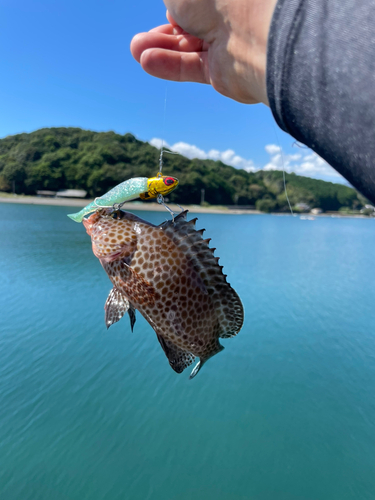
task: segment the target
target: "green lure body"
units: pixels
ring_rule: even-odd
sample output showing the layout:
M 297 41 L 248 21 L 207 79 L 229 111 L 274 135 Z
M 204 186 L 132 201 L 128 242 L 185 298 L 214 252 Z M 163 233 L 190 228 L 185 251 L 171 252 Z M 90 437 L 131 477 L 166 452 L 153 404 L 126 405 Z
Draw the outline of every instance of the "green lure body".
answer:
M 78 223 L 82 222 L 84 216 L 95 211 L 99 208 L 110 207 L 116 204 L 118 204 L 136 199 L 140 197 L 140 195 L 148 192 L 148 177 L 140 177 L 138 178 L 132 178 L 121 183 L 102 196 L 97 198 L 80 211 L 76 213 L 68 215 L 71 219 Z

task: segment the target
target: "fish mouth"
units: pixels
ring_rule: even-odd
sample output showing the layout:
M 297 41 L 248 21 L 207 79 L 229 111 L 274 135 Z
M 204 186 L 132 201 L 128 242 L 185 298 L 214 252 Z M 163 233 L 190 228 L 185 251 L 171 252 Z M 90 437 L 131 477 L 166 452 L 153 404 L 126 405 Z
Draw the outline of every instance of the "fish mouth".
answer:
M 91 236 L 91 233 L 92 225 L 89 220 L 90 219 L 83 218 L 82 222 L 86 230 L 87 234 Z
M 87 218 L 83 218 L 82 222 L 86 230 L 87 234 L 91 236 L 93 225 L 97 223 L 100 218 L 103 211 L 104 210 L 98 210 L 92 214 Z

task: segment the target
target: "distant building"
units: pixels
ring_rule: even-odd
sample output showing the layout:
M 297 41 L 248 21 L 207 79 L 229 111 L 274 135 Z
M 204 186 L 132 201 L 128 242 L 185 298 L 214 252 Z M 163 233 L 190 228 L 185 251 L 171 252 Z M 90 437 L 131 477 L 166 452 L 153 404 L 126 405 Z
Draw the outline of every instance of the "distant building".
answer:
M 312 210 L 311 208 L 311 212 L 313 215 L 317 215 L 322 213 L 324 211 L 320 208 L 313 208 Z
M 83 190 L 75 189 L 69 189 L 65 190 L 61 190 L 56 193 L 56 197 L 69 198 L 85 198 L 87 194 L 87 191 Z
M 306 212 L 310 211 L 310 206 L 305 203 L 297 203 L 295 206 L 296 209 L 300 211 Z
M 56 191 L 44 190 L 37 190 L 36 192 L 37 196 L 46 197 L 55 197 L 56 195 Z
M 375 216 L 375 207 L 373 205 L 367 204 L 360 210 L 360 213 L 367 215 Z

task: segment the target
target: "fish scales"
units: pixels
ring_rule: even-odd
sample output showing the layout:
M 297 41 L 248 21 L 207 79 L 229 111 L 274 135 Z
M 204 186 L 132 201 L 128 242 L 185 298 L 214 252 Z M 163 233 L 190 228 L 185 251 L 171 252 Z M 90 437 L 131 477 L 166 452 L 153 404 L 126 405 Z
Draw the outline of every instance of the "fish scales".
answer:
M 106 305 L 106 316 L 118 321 L 129 308 L 138 310 L 154 329 L 172 368 L 179 373 L 192 363 L 197 355 L 201 359 L 190 377 L 195 376 L 205 361 L 223 349 L 218 339 L 236 335 L 243 325 L 243 307 L 238 295 L 230 286 L 218 263 L 218 258 L 213 255 L 214 250 L 208 247 L 209 240 L 203 240 L 203 230 L 198 231 L 194 228 L 196 219 L 186 222 L 187 210 L 171 221 L 155 226 L 129 213 L 120 210 L 104 209 L 98 211 L 83 223 L 92 239 L 94 254 L 98 257 L 114 286 L 115 294 L 109 296 Z M 122 294 L 125 300 L 115 299 L 117 294 Z

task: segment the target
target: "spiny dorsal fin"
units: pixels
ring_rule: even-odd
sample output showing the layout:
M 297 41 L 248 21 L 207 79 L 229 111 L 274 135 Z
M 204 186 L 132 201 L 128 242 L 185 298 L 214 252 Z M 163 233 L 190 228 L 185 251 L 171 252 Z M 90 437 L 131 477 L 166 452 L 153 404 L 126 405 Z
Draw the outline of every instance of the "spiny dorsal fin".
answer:
M 182 220 L 186 221 L 187 219 L 188 210 L 185 210 L 181 212 L 174 218 L 174 221 L 175 223 L 180 221 Z M 170 220 L 169 222 L 171 222 Z
M 203 231 L 195 229 L 196 218 L 188 222 L 186 220 L 187 210 L 175 218 L 174 223 L 170 221 L 163 226 L 163 229 L 170 238 L 191 261 L 194 267 L 199 274 L 205 285 L 209 294 L 216 305 L 219 321 L 219 336 L 223 338 L 231 337 L 237 334 L 240 330 L 243 324 L 244 314 L 242 303 L 238 295 L 226 280 L 226 275 L 223 274 L 223 267 L 218 264 L 219 257 L 213 257 L 214 249 L 209 248 L 210 238 L 206 239 L 202 238 Z

